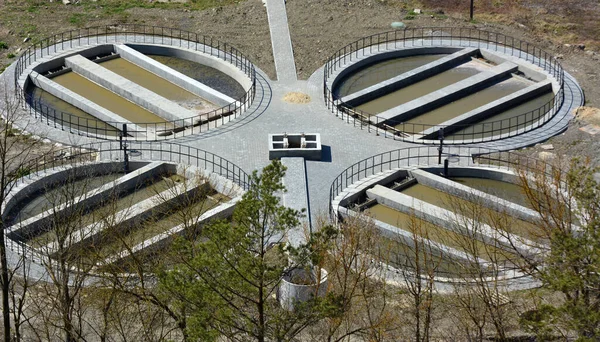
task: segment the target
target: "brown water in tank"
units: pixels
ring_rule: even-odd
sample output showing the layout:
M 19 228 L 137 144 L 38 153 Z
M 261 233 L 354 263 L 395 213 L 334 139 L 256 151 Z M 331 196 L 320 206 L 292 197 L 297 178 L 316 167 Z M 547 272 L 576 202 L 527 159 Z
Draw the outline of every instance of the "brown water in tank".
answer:
M 415 83 L 373 100 L 357 106 L 356 108 L 372 115 L 380 113 L 418 98 L 475 75 L 489 67 L 477 62 L 471 61 L 461 65 L 430 77 L 419 82 Z
M 508 133 L 512 130 L 522 129 L 533 122 L 531 122 L 525 125 L 525 120 L 532 120 L 544 115 L 543 110 L 523 117 L 517 118 L 517 116 L 530 112 L 539 108 L 551 101 L 554 96 L 553 92 L 548 92 L 519 105 L 508 110 L 485 119 L 471 126 L 467 127 L 448 136 L 451 139 L 456 139 L 471 138 L 470 136 L 464 137 L 464 135 L 470 135 L 475 134 L 475 138 L 489 137 L 495 135 Z M 515 118 L 508 121 L 511 118 Z M 499 122 L 501 120 L 505 121 Z
M 141 86 L 149 90 L 190 110 L 209 111 L 217 108 L 217 106 L 189 91 L 141 67 L 122 58 L 117 58 L 100 63 L 101 66 Z
M 341 81 L 334 91 L 337 97 L 343 97 L 379 83 L 439 59 L 448 54 L 437 54 L 435 55 L 425 55 L 404 57 L 387 60 L 368 66 L 353 73 Z
M 62 75 L 56 76 L 52 80 L 72 91 L 80 95 L 112 112 L 133 123 L 164 123 L 166 120 L 149 111 L 85 78 L 74 72 L 69 72 Z
M 514 78 L 510 78 L 448 104 L 410 119 L 405 122 L 408 126 L 399 124 L 395 128 L 400 129 L 404 128 L 408 132 L 420 132 L 430 127 L 426 125 L 437 125 L 492 102 L 500 99 L 515 92 L 525 88 L 531 84 Z M 412 127 L 411 124 L 420 125 L 425 125 Z

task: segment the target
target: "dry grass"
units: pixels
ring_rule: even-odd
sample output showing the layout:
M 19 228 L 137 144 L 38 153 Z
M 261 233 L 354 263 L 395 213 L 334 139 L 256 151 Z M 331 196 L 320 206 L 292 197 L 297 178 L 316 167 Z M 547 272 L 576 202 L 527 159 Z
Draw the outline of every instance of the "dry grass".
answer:
M 299 104 L 305 104 L 310 102 L 311 100 L 310 96 L 306 94 L 298 92 L 291 92 L 286 94 L 283 98 L 283 101 L 290 103 Z
M 600 21 L 596 18 L 600 17 L 600 2 L 592 0 L 476 0 L 475 5 L 475 21 L 492 22 L 508 25 L 517 23 L 521 28 L 530 30 L 533 34 L 561 44 L 584 44 L 589 47 L 596 49 L 600 48 Z M 470 2 L 466 0 L 449 0 L 445 1 L 425 0 L 420 0 L 414 5 L 420 5 L 427 9 L 443 11 L 452 16 L 468 19 Z

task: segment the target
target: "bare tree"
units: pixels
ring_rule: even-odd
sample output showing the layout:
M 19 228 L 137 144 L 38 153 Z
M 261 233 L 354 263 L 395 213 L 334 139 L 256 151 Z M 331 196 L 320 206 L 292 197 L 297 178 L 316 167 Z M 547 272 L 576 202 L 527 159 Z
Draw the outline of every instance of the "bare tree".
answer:
M 410 314 L 414 320 L 412 325 L 414 341 L 430 341 L 433 316 L 434 304 L 435 279 L 442 262 L 442 256 L 434 245 L 430 235 L 430 224 L 418 218 L 414 212 L 409 215 L 410 220 L 406 229 L 410 234 L 410 240 L 405 243 L 401 244 L 402 256 L 398 256 L 398 263 L 403 276 L 406 292 L 411 299 L 411 303 Z
M 4 340 L 9 342 L 12 338 L 11 333 L 11 314 L 12 310 L 10 301 L 11 293 L 11 283 L 14 274 L 8 265 L 6 237 L 4 233 L 11 222 L 4 210 L 7 198 L 20 178 L 31 172 L 30 165 L 31 161 L 42 154 L 51 150 L 51 146 L 43 145 L 40 140 L 33 139 L 25 132 L 28 128 L 23 117 L 19 102 L 15 99 L 14 94 L 10 94 L 4 87 L 1 94 L 0 115 L 0 208 L 0 228 L 3 232 L 0 236 L 0 283 L 2 287 L 2 301 Z M 20 126 L 18 130 L 16 126 L 18 122 Z M 25 292 L 26 287 L 20 289 Z M 4 84 L 8 80 L 2 80 Z M 21 262 L 20 266 L 25 265 Z M 25 296 L 24 292 L 21 296 Z

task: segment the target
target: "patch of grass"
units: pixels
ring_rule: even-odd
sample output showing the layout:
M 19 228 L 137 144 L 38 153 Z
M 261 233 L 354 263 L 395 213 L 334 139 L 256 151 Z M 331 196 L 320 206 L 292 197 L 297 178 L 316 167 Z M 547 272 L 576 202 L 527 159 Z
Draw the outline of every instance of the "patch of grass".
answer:
M 9 53 L 7 56 L 7 58 L 14 58 L 16 55 L 13 53 Z
M 175 2 L 169 3 L 165 3 L 149 2 L 145 0 L 132 0 L 128 1 L 112 0 L 108 0 L 103 3 L 102 12 L 106 15 L 116 15 L 123 14 L 126 10 L 134 8 L 158 8 L 162 9 L 183 8 L 196 11 L 216 7 L 224 6 L 238 3 L 242 0 L 192 0 L 186 3 L 179 3 Z
M 21 167 L 13 172 L 11 176 L 15 178 L 21 178 L 31 174 L 31 169 L 26 167 Z
M 70 23 L 79 27 L 79 26 L 83 26 L 87 21 L 87 15 L 86 15 L 82 13 L 73 13 L 68 19 L 69 23 Z
M 404 20 L 413 20 L 417 17 L 415 15 L 407 14 L 404 18 Z
M 0 41 L 0 49 L 8 49 L 8 44 L 6 42 L 2 41 Z

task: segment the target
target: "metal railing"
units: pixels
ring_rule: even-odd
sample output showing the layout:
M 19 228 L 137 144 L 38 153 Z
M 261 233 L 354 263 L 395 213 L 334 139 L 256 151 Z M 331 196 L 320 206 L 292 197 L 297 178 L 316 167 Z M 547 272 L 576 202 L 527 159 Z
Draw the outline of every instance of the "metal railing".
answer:
M 527 42 L 502 34 L 470 28 L 413 28 L 386 32 L 365 37 L 342 48 L 327 60 L 324 69 L 324 98 L 327 106 L 335 115 L 360 128 L 391 136 L 395 139 L 419 144 L 435 144 L 439 137 L 439 131 L 444 137 L 444 144 L 455 144 L 477 143 L 497 140 L 519 135 L 535 129 L 545 124 L 558 112 L 564 101 L 564 70 L 556 58 L 549 53 Z M 512 117 L 491 122 L 470 124 L 444 125 L 421 124 L 387 121 L 358 109 L 344 102 L 335 94 L 333 89 L 340 70 L 345 68 L 351 63 L 373 55 L 411 47 L 439 47 L 437 46 L 466 47 L 474 47 L 498 52 L 525 60 L 541 68 L 555 79 L 559 86 L 552 99 L 538 108 Z
M 223 177 L 235 183 L 245 190 L 249 188 L 249 175 L 239 167 L 226 159 L 208 151 L 184 145 L 165 142 L 156 142 L 152 143 L 132 141 L 124 143 L 105 141 L 66 148 L 59 150 L 53 155 L 46 154 L 30 161 L 21 168 L 20 172 L 25 175 L 19 180 L 22 182 L 38 176 L 45 171 L 64 166 L 68 167 L 87 162 L 91 162 L 99 159 L 103 161 L 120 161 L 124 162 L 131 161 L 161 161 L 188 165 L 197 167 Z
M 150 141 L 170 139 L 204 132 L 217 125 L 238 117 L 249 107 L 254 99 L 256 90 L 256 71 L 253 64 L 238 50 L 227 43 L 191 32 L 171 28 L 147 26 L 134 24 L 119 24 L 78 29 L 57 34 L 43 39 L 26 49 L 17 60 L 14 74 L 15 90 L 19 103 L 27 109 L 30 114 L 49 126 L 83 136 L 109 140 L 116 140 L 123 136 L 129 139 Z M 109 44 L 119 42 L 159 44 L 189 49 L 216 57 L 237 67 L 250 79 L 251 85 L 245 94 L 232 103 L 217 109 L 188 118 L 156 123 L 147 123 L 113 122 L 81 117 L 74 114 L 57 110 L 37 99 L 21 87 L 20 79 L 32 64 L 39 60 L 66 50 L 98 44 Z

